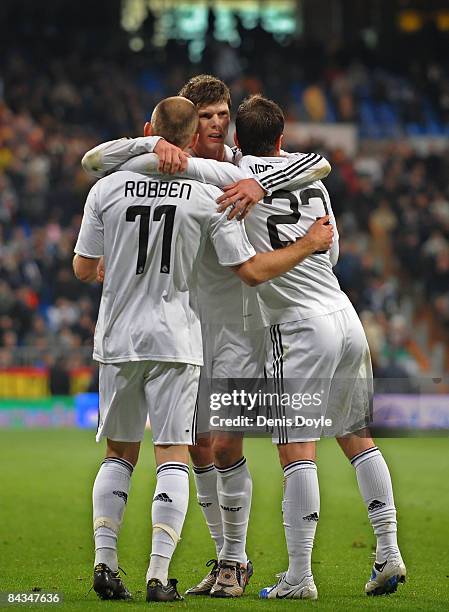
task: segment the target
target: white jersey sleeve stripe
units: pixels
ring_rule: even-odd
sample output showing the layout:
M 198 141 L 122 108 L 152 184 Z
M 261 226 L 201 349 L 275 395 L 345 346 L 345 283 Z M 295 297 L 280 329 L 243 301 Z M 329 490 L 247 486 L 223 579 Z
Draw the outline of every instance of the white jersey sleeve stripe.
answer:
M 286 180 L 294 178 L 317 163 L 323 158 L 317 154 L 309 154 L 306 158 L 299 160 L 287 167 L 287 169 L 278 171 L 270 176 L 263 178 L 259 178 L 259 181 L 262 186 L 268 190 L 271 190 L 278 185 Z
M 319 159 L 319 155 L 315 153 L 310 153 L 291 163 L 291 162 L 282 169 L 268 175 L 262 179 L 268 183 L 268 184 L 275 181 L 282 177 L 291 173 L 296 169 L 300 167 L 306 166 L 312 162 L 316 163 Z

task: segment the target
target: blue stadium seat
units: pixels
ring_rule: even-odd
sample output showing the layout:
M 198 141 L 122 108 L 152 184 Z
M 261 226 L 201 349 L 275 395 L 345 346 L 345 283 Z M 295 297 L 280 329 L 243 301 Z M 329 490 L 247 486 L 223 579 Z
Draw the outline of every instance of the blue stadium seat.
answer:
M 331 97 L 327 92 L 326 94 L 326 100 L 327 108 L 326 119 L 325 117 L 326 122 L 333 123 L 337 122 L 337 115 L 334 104 Z
M 444 134 L 444 129 L 439 120 L 438 116 L 429 100 L 424 100 L 423 105 L 424 114 L 426 121 L 425 130 L 428 134 L 437 136 Z
M 388 137 L 396 137 L 399 132 L 399 122 L 397 114 L 393 106 L 389 103 L 385 103 L 378 104 L 377 108 L 383 134 L 383 136 Z
M 417 123 L 407 123 L 405 127 L 405 131 L 408 136 L 419 136 L 424 134 L 424 127 Z
M 162 96 L 164 95 L 165 89 L 162 81 L 157 74 L 147 71 L 142 73 L 140 80 L 140 84 L 143 90 L 151 94 L 156 94 Z
M 375 138 L 380 138 L 382 135 L 382 131 L 380 128 L 380 124 L 376 116 L 374 106 L 371 101 L 365 99 L 360 104 L 359 110 L 360 128 L 360 133 L 362 137 Z

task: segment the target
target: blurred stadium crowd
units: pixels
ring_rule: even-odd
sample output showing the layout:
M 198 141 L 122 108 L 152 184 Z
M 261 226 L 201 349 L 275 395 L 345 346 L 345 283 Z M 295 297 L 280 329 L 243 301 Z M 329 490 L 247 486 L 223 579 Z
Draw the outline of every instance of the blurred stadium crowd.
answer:
M 144 118 L 161 97 L 174 94 L 191 74 L 206 71 L 217 74 L 231 85 L 235 105 L 248 94 L 260 91 L 282 104 L 289 120 L 348 121 L 359 123 L 361 135 L 377 138 L 424 133 L 449 135 L 449 82 L 444 67 L 437 62 L 411 63 L 408 70 L 385 66 L 366 50 L 314 47 L 299 41 L 287 47 L 278 46 L 264 31 L 255 31 L 252 37 L 245 36 L 240 50 L 211 41 L 200 64 L 191 66 L 181 43 L 170 43 L 149 58 L 132 53 L 124 63 L 112 45 L 104 45 L 101 59 L 92 54 L 92 43 L 78 34 L 76 53 L 69 51 L 70 39 L 58 55 L 44 47 L 32 54 L 28 48 L 13 46 L 2 58 L 0 76 L 0 368 L 15 365 L 40 365 L 64 370 L 91 363 L 91 347 L 100 287 L 82 285 L 74 279 L 71 266 L 73 247 L 79 227 L 84 200 L 91 183 L 79 165 L 84 152 L 102 140 L 141 133 Z M 307 148 L 320 151 L 332 162 L 333 170 L 326 183 L 331 195 L 341 234 L 341 256 L 336 270 L 343 289 L 348 292 L 362 318 L 369 339 L 378 376 L 402 377 L 447 368 L 443 353 L 436 362 L 429 351 L 436 336 L 443 340 L 449 329 L 449 152 L 435 149 L 421 155 L 402 139 L 368 149 L 362 146 L 355 158 L 349 159 L 342 150 L 326 150 L 321 143 L 307 143 Z M 265 48 L 263 64 L 254 50 Z

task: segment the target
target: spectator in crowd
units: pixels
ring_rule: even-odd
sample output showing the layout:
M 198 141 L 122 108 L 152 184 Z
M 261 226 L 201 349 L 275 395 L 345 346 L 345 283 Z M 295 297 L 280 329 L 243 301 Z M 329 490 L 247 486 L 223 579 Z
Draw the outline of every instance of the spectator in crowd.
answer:
M 192 67 L 176 42 L 170 42 L 165 49 L 152 49 L 150 63 L 147 57 L 130 53 L 124 63 L 120 41 L 106 41 L 102 57 L 94 56 L 88 34 L 77 33 L 76 54 L 71 52 L 74 33 L 69 30 L 58 41 L 58 54 L 51 53 L 40 33 L 35 57 L 26 46 L 11 45 L 1 59 L 0 110 L 0 366 L 42 364 L 45 354 L 54 351 L 52 369 L 91 364 L 90 349 L 101 288 L 96 285 L 82 287 L 72 278 L 71 265 L 72 253 L 81 218 L 81 205 L 92 182 L 81 170 L 80 160 L 85 151 L 102 140 L 138 133 L 141 119 L 163 95 L 175 92 L 192 73 L 215 67 L 227 76 L 236 101 L 260 90 L 282 103 L 291 118 L 316 121 L 353 121 L 359 124 L 361 136 L 384 137 L 432 130 L 443 133 L 449 123 L 448 71 L 441 58 L 423 63 L 413 75 L 406 66 L 394 74 L 372 59 L 370 66 L 359 57 L 343 61 L 344 53 L 335 45 L 325 49 L 301 39 L 280 47 L 260 27 L 243 37 L 238 51 L 220 42 L 216 58 L 206 52 L 202 62 Z M 413 337 L 403 338 L 394 323 L 408 295 L 428 304 L 442 328 L 449 331 L 449 151 L 432 148 L 421 154 L 399 138 L 373 153 L 365 147 L 352 159 L 340 149 L 321 151 L 332 161 L 333 171 L 326 181 L 332 197 L 341 235 L 341 255 L 336 270 L 342 286 L 363 316 L 375 362 L 385 371 L 395 372 L 398 365 L 407 376 L 429 366 L 417 350 L 410 348 Z M 291 143 L 290 149 L 317 150 L 317 143 Z M 417 85 L 419 75 L 430 92 L 430 101 L 423 98 Z M 264 63 L 253 50 L 269 47 Z M 405 328 L 413 333 L 413 313 L 408 313 Z M 66 353 L 65 366 L 57 360 L 62 351 Z M 404 367 L 403 352 L 406 345 L 408 365 Z M 166 72 L 166 64 L 176 68 Z

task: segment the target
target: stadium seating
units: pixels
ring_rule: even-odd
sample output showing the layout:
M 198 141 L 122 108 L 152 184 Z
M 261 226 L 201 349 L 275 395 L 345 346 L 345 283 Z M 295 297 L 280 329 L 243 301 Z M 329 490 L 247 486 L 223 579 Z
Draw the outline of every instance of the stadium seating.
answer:
M 144 66 L 137 56 L 125 68 L 114 48 L 109 59 L 84 62 L 83 54 L 53 59 L 34 73 L 35 61 L 26 48 L 14 47 L 3 60 L 0 95 L 0 366 L 43 366 L 49 358 L 64 355 L 70 369 L 90 365 L 90 348 L 100 288 L 81 286 L 71 275 L 72 250 L 79 226 L 84 198 L 91 184 L 80 168 L 80 158 L 86 150 L 103 139 L 140 134 L 142 120 L 160 96 L 172 93 L 193 73 L 211 68 L 207 64 L 194 66 L 181 61 L 173 73 L 161 73 L 164 56 L 156 52 L 152 66 Z M 333 163 L 333 172 L 327 182 L 341 226 L 342 248 L 337 274 L 360 313 L 372 313 L 371 325 L 382 338 L 379 351 L 374 351 L 376 366 L 387 371 L 392 357 L 399 351 L 391 351 L 391 320 L 400 313 L 407 296 L 414 296 L 412 312 L 408 313 L 409 326 L 420 317 L 428 331 L 426 337 L 403 337 L 402 348 L 420 371 L 427 362 L 409 350 L 411 341 L 425 354 L 433 350 L 432 369 L 447 370 L 447 358 L 434 336 L 448 333 L 449 317 L 449 207 L 447 187 L 447 151 L 432 150 L 424 157 L 398 142 L 371 156 L 380 169 L 380 176 L 363 176 L 357 169 L 366 154 L 343 160 L 339 151 L 321 150 Z M 230 84 L 237 104 L 248 92 L 245 84 L 257 81 L 266 84 L 264 93 L 280 101 L 289 110 L 288 117 L 308 120 L 302 101 L 308 86 L 314 84 L 314 95 L 322 91 L 326 121 L 340 122 L 340 95 L 349 96 L 345 109 L 354 108 L 362 139 L 397 139 L 402 136 L 449 135 L 444 110 L 432 99 L 421 97 L 406 73 L 398 76 L 379 69 L 370 80 L 367 66 L 353 64 L 330 74 L 324 70 L 313 83 L 304 76 L 310 72 L 305 58 L 302 78 L 294 74 L 291 62 L 279 61 L 280 79 L 264 73 L 266 68 L 247 57 L 247 73 Z M 377 215 L 391 218 L 391 227 L 384 232 L 384 252 L 377 253 L 373 225 Z M 409 89 L 411 102 L 397 96 L 402 86 Z M 274 47 L 273 56 L 281 59 L 289 48 Z M 380 203 L 387 200 L 387 214 Z M 308 57 L 303 48 L 301 58 Z

